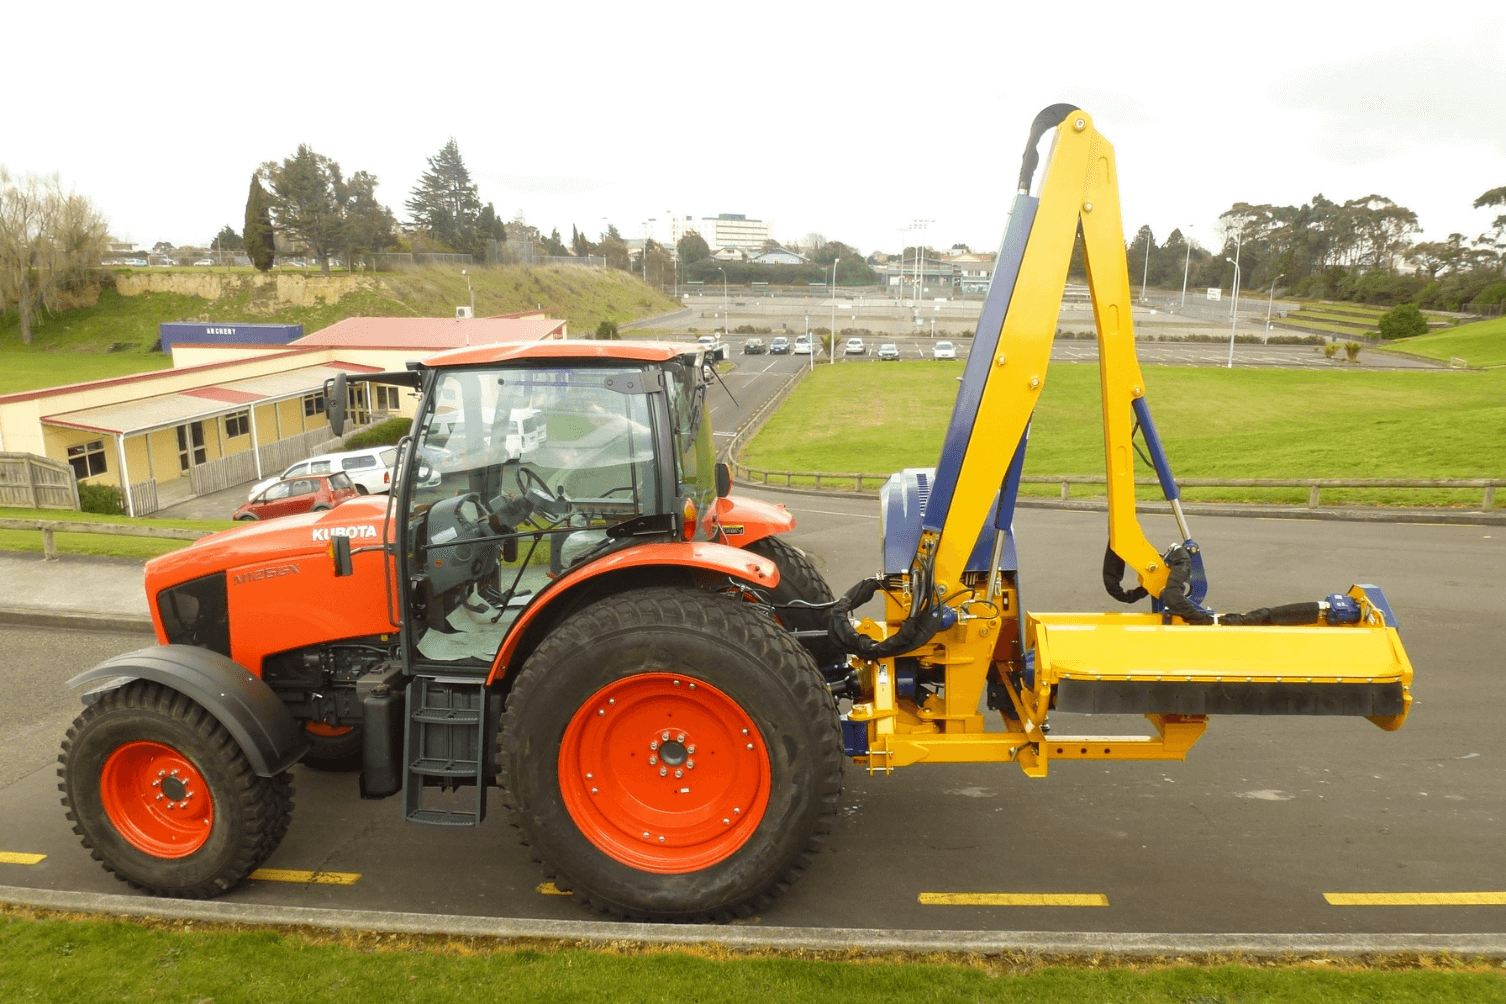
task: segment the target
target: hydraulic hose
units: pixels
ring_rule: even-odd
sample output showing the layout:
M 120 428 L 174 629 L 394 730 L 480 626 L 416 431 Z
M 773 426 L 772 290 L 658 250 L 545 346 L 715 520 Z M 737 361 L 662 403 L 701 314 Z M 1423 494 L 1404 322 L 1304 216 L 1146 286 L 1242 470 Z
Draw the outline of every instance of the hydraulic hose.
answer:
M 926 643 L 939 632 L 955 622 L 955 613 L 942 604 L 921 601 L 895 634 L 880 642 L 859 634 L 850 621 L 850 612 L 873 598 L 879 586 L 879 577 L 863 579 L 847 591 L 833 606 L 828 631 L 828 638 L 842 650 L 870 660 L 895 656 L 914 649 Z M 930 597 L 929 588 L 925 592 L 915 591 L 917 597 Z

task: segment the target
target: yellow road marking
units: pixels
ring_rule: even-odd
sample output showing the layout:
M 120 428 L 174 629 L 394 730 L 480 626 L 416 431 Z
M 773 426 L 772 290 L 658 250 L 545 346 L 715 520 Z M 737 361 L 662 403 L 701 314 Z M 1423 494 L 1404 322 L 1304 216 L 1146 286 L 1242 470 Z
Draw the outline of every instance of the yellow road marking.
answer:
M 261 868 L 254 871 L 247 877 L 252 880 L 301 884 L 316 884 L 349 886 L 355 884 L 361 877 L 361 873 L 298 870 L 288 869 Z
M 36 864 L 45 859 L 48 855 L 37 853 L 9 852 L 0 851 L 0 863 L 26 865 Z
M 970 893 L 922 892 L 918 898 L 922 905 L 997 906 L 1035 907 L 1040 906 L 1074 907 L 1108 907 L 1109 903 L 1106 895 L 1100 894 L 1066 893 Z
M 1506 905 L 1506 891 L 1480 891 L 1476 892 L 1421 892 L 1399 893 L 1325 893 L 1324 897 L 1331 906 L 1415 906 Z
M 536 890 L 539 894 L 550 896 L 573 896 L 573 891 L 561 890 L 552 882 L 544 882 L 537 886 Z

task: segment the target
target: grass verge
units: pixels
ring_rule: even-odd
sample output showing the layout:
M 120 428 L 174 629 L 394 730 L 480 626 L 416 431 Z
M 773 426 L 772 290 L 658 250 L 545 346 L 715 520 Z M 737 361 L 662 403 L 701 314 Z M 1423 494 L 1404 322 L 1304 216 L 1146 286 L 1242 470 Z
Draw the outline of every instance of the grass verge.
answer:
M 853 1001 L 995 1001 L 1072 1004 L 1088 1001 L 1122 1001 L 1149 1004 L 1216 1004 L 1361 1000 L 1387 1004 L 1485 1004 L 1506 1001 L 1506 982 L 1499 962 L 1442 958 L 1301 961 L 1211 960 L 1200 966 L 1177 960 L 1044 959 L 1039 957 L 946 955 L 857 958 L 839 953 L 732 953 L 715 945 L 667 950 L 623 944 L 603 951 L 556 943 L 519 944 L 486 939 L 214 929 L 188 922 L 146 925 L 115 921 L 37 919 L 13 908 L 0 921 L 0 999 L 20 1001 L 146 1000 L 166 1002 L 400 1001 L 629 1001 L 843 1004 Z
M 55 538 L 58 551 L 65 553 L 146 559 L 177 550 L 189 545 L 191 541 L 110 535 L 106 534 L 57 532 Z M 33 519 L 179 528 L 214 531 L 239 525 L 232 521 L 152 519 L 54 509 L 35 509 L 16 507 L 0 507 L 0 518 L 15 519 Z M 21 551 L 41 553 L 43 549 L 41 531 L 0 529 L 0 550 Z
M 1175 473 L 1180 477 L 1239 478 L 1469 478 L 1506 476 L 1506 372 L 1367 372 L 1359 370 L 1225 369 L 1153 366 L 1144 368 L 1148 397 Z M 935 465 L 963 363 L 929 362 L 897 367 L 849 366 L 819 368 L 806 378 L 749 445 L 742 458 L 750 466 L 779 470 L 877 473 Z M 1104 466 L 1098 367 L 1094 364 L 1053 364 L 1033 421 L 1026 475 L 1101 474 Z M 1479 490 L 1325 489 L 1324 503 L 1480 505 Z M 1306 503 L 1307 489 L 1188 488 L 1184 496 L 1194 500 Z M 1028 494 L 1060 495 L 1057 485 L 1026 485 Z M 1081 495 L 1102 494 L 1101 487 L 1081 486 Z M 1157 497 L 1156 489 L 1147 486 L 1144 497 Z

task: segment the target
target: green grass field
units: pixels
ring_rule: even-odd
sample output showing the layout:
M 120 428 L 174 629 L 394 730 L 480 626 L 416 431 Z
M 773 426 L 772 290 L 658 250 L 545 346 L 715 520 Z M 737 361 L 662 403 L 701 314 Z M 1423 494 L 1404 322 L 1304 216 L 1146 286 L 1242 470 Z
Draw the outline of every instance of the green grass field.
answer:
M 1305 371 L 1146 366 L 1147 396 L 1178 477 L 1241 478 L 1250 477 L 1465 478 L 1506 477 L 1506 372 L 1367 372 L 1351 369 Z M 819 368 L 808 377 L 753 440 L 741 459 L 751 466 L 778 470 L 880 473 L 936 463 L 963 363 L 930 362 L 895 367 L 841 366 Z M 1056 363 L 1050 370 L 1032 428 L 1026 474 L 1102 474 L 1104 465 L 1097 365 Z M 1324 503 L 1480 505 L 1480 490 L 1325 489 Z M 1306 503 L 1306 489 L 1219 489 L 1186 489 L 1189 499 Z M 1026 485 L 1028 493 L 1058 494 L 1058 485 Z M 1081 486 L 1082 495 L 1101 494 L 1101 486 Z M 1144 497 L 1156 497 L 1157 489 L 1146 487 Z
M 1271 1004 L 1362 1001 L 1380 1004 L 1485 1004 L 1506 1001 L 1506 982 L 1498 962 L 1431 959 L 1374 968 L 1341 960 L 1283 966 L 1255 963 L 1204 966 L 1081 960 L 1075 965 L 1050 965 L 1027 959 L 979 958 L 853 960 L 738 956 L 713 948 L 674 951 L 503 946 L 481 939 L 416 938 L 402 935 L 283 935 L 265 930 L 207 934 L 190 923 L 175 923 L 170 930 L 112 921 L 0 917 L 0 1000 L 19 1002 L 153 1001 L 165 1004 L 320 1004 L 333 1001 L 510 1002 L 664 1002 L 668 1004 L 813 1004 L 965 1002 L 1180 1004 Z
M 65 553 L 114 556 L 145 559 L 189 546 L 190 541 L 90 533 L 57 532 L 55 538 L 58 550 Z M 239 525 L 229 520 L 181 520 L 142 518 L 55 509 L 34 509 L 14 507 L 0 507 L 0 519 L 34 519 L 166 527 L 214 531 Z M 35 552 L 40 553 L 43 549 L 41 531 L 0 529 L 0 550 Z
M 1464 358 L 1471 367 L 1506 367 L 1506 318 L 1496 318 L 1414 337 L 1390 344 L 1387 348 L 1445 361 L 1455 357 Z

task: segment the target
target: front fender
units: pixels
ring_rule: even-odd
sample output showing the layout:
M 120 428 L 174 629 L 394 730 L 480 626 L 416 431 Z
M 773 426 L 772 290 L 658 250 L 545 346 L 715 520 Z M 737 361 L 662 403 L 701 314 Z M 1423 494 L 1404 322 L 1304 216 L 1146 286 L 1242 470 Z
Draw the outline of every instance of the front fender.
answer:
M 489 686 L 504 674 L 529 626 L 564 597 L 574 592 L 575 587 L 602 576 L 629 570 L 672 567 L 724 577 L 728 576 L 741 579 L 760 589 L 773 589 L 780 579 L 778 566 L 761 556 L 737 547 L 703 541 L 641 544 L 617 551 L 572 570 L 553 582 L 546 593 L 528 607 L 513 624 L 499 650 L 487 680 Z
M 730 495 L 715 501 L 713 511 L 707 515 L 707 533 L 713 532 L 713 519 L 720 527 L 726 543 L 742 548 L 758 539 L 787 532 L 795 527 L 795 519 L 782 505 L 740 496 Z
M 271 778 L 293 766 L 309 748 L 308 738 L 270 687 L 231 659 L 209 649 L 175 644 L 145 648 L 113 657 L 66 682 L 69 690 L 106 680 L 109 684 L 93 688 L 81 695 L 85 703 L 92 703 L 100 693 L 141 678 L 175 689 L 203 707 L 229 731 L 258 775 Z

